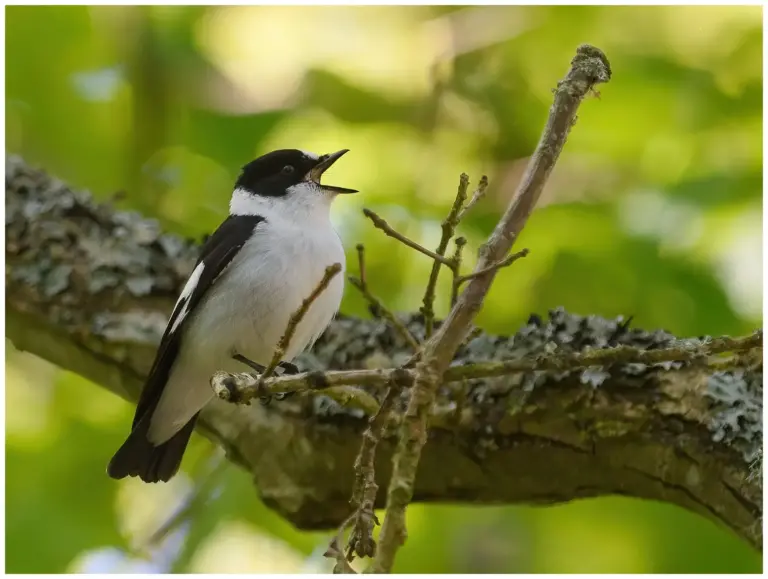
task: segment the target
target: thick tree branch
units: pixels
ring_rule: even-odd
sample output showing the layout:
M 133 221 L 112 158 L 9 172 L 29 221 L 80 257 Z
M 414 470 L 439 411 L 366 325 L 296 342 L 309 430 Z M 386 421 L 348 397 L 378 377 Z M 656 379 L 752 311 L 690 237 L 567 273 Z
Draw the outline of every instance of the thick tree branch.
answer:
M 726 525 L 758 549 L 761 543 L 761 480 L 758 453 L 762 439 L 762 376 L 759 356 L 741 356 L 731 371 L 716 371 L 694 362 L 618 363 L 585 370 L 520 373 L 468 381 L 466 402 L 457 402 L 451 384 L 438 388 L 433 425 L 419 466 L 414 491 L 414 501 L 548 504 L 614 493 L 677 504 Z M 16 346 L 104 386 L 128 400 L 136 400 L 173 304 L 194 264 L 199 245 L 162 232 L 158 223 L 130 212 L 116 211 L 11 157 L 6 159 L 6 335 Z M 203 411 L 198 431 L 224 448 L 230 460 L 249 472 L 262 499 L 301 529 L 333 528 L 349 517 L 355 459 L 367 421 L 362 410 L 341 407 L 326 396 L 296 396 L 278 404 L 239 406 L 216 400 Z M 578 316 L 554 309 L 545 320 L 535 316 L 511 338 L 479 334 L 458 350 L 452 368 L 477 362 L 526 361 L 554 350 L 567 353 L 620 345 L 654 351 L 674 344 L 675 338 L 665 332 L 626 328 L 624 321 Z M 298 365 L 305 371 L 358 370 L 393 367 L 410 358 L 412 349 L 399 334 L 382 321 L 340 317 Z M 377 446 L 376 483 L 386 489 L 398 423 L 393 419 Z M 424 338 L 423 318 L 417 314 L 400 317 L 415 338 Z M 376 389 L 364 388 L 371 400 L 382 395 Z M 394 402 L 399 411 L 405 406 L 405 395 Z

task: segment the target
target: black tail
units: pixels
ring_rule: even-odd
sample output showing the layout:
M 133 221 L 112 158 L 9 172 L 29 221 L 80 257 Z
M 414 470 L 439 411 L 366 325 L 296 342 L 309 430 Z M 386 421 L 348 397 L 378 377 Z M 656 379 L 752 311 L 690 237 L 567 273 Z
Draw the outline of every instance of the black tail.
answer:
M 127 439 L 111 459 L 107 469 L 108 475 L 115 479 L 121 479 L 127 476 L 139 476 L 143 482 L 152 483 L 160 481 L 167 482 L 176 474 L 179 468 L 197 418 L 197 414 L 178 432 L 167 441 L 159 446 L 155 446 L 148 440 L 147 436 L 151 413 L 147 413 L 144 419 L 139 421 Z

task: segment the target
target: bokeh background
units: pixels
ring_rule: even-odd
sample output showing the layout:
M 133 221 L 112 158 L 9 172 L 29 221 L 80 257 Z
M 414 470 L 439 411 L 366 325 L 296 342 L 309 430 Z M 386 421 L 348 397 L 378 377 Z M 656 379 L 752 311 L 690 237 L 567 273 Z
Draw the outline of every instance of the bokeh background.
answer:
M 532 255 L 498 277 L 478 322 L 489 332 L 513 333 L 529 315 L 561 305 L 575 312 L 634 316 L 636 325 L 687 335 L 743 334 L 761 325 L 762 13 L 758 7 L 121 7 L 6 7 L 6 149 L 104 200 L 124 191 L 120 205 L 154 216 L 168 229 L 193 238 L 210 232 L 225 215 L 232 184 L 241 164 L 274 148 L 295 147 L 319 152 L 352 149 L 332 173 L 332 182 L 359 188 L 363 194 L 337 201 L 333 216 L 351 258 L 358 241 L 367 244 L 370 282 L 392 307 L 406 311 L 418 308 L 430 263 L 375 230 L 361 217 L 362 206 L 372 207 L 407 235 L 433 247 L 462 171 L 492 180 L 488 196 L 461 228 L 474 249 L 493 226 L 520 177 L 545 121 L 553 87 L 563 75 L 578 43 L 589 42 L 607 51 L 615 76 L 599 97 L 587 101 L 543 198 L 520 242 Z M 144 486 L 131 480 L 116 483 L 104 475 L 105 464 L 124 436 L 133 412 L 130 405 L 96 386 L 17 350 L 7 341 L 6 438 L 6 556 L 8 572 L 120 571 L 313 572 L 330 569 L 322 555 L 330 534 L 298 532 L 260 503 L 245 474 L 234 467 L 216 467 L 209 443 L 196 436 L 182 474 L 169 485 Z M 554 507 L 414 506 L 407 511 L 410 537 L 395 566 L 402 572 L 758 572 L 761 556 L 722 527 L 670 505 L 617 497 L 581 501 Z M 188 498 L 200 479 L 206 480 L 205 504 L 142 558 L 136 550 Z M 364 302 L 349 290 L 341 308 L 348 314 L 367 316 Z M 448 289 L 443 284 L 437 309 L 444 316 Z

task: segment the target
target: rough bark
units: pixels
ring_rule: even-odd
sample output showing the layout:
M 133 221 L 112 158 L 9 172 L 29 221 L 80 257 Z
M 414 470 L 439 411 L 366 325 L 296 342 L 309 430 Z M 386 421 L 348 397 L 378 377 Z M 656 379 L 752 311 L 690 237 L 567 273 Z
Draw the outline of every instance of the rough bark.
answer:
M 725 525 L 758 549 L 762 538 L 761 446 L 762 442 L 762 366 L 745 358 L 740 368 L 725 372 L 690 363 L 632 364 L 570 372 L 537 372 L 469 382 L 463 403 L 452 385 L 440 387 L 436 414 L 418 471 L 414 500 L 487 504 L 516 503 L 549 504 L 612 493 L 676 503 Z M 75 191 L 15 157 L 6 157 L 6 334 L 16 346 L 83 376 L 135 402 L 173 303 L 194 263 L 198 244 L 161 231 L 157 222 L 92 201 L 88 194 Z M 348 410 L 322 396 L 296 397 L 264 407 L 257 404 L 245 408 L 216 400 L 204 412 L 198 431 L 227 450 L 230 460 L 249 471 L 263 500 L 300 528 L 326 528 L 336 526 L 348 516 L 354 461 L 366 423 L 360 410 Z M 676 338 L 664 332 L 627 329 L 623 321 L 579 316 L 553 309 L 545 320 L 533 315 L 526 326 L 510 337 L 479 335 L 458 351 L 454 364 L 520 358 L 541 353 L 555 345 L 566 351 L 623 344 L 647 348 L 668 347 Z M 407 360 L 413 352 L 401 336 L 382 321 L 340 317 L 300 365 L 306 369 L 354 369 L 391 366 Z M 396 424 L 390 424 L 376 460 L 376 480 L 383 489 L 389 479 Z M 410 332 L 421 340 L 425 334 L 421 315 L 402 316 Z

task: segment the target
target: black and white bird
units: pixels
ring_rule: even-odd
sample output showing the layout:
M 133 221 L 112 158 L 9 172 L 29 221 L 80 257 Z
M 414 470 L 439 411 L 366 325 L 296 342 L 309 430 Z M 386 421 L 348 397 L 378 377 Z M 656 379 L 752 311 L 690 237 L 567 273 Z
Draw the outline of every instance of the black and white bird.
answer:
M 200 410 L 214 397 L 209 378 L 218 370 L 243 371 L 243 364 L 267 366 L 291 315 L 322 279 L 326 266 L 345 262 L 344 250 L 330 219 L 330 207 L 337 194 L 357 193 L 357 190 L 321 184 L 321 175 L 348 150 L 320 156 L 295 149 L 276 150 L 245 165 L 237 181 L 230 201 L 229 216 L 203 245 L 199 258 L 172 312 L 136 410 L 131 433 L 107 466 L 109 476 L 117 479 L 136 475 L 146 482 L 168 481 L 178 470 Z M 283 359 L 286 363 L 315 342 L 334 318 L 343 296 L 343 269 L 311 306 L 297 328 Z

